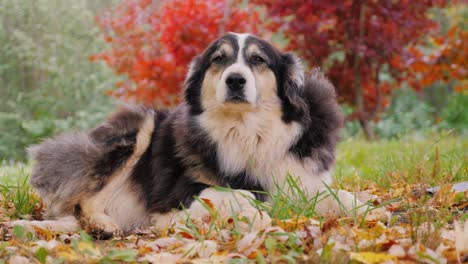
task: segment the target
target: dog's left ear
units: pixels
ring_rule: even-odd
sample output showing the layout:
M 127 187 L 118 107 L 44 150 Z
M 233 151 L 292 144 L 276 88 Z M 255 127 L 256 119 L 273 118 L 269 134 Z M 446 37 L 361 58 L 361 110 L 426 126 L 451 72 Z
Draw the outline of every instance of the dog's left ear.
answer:
M 202 57 L 197 55 L 192 61 L 189 66 L 188 72 L 186 78 L 184 88 L 184 96 L 185 100 L 190 108 L 190 113 L 196 115 L 202 113 L 202 108 L 200 100 L 200 93 L 202 81 L 203 81 L 202 76 L 202 67 L 203 69 L 202 61 Z
M 297 121 L 302 120 L 307 113 L 307 105 L 304 100 L 304 72 L 303 65 L 299 58 L 294 53 L 286 53 L 282 55 L 282 78 L 279 91 L 279 95 L 283 103 L 283 120 L 286 122 Z

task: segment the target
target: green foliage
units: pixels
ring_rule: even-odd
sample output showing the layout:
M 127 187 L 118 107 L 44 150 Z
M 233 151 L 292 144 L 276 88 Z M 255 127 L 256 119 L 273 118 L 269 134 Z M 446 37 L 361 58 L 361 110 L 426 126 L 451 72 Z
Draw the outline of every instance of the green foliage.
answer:
M 375 126 L 376 135 L 386 139 L 397 138 L 414 131 L 423 131 L 431 128 L 435 125 L 434 108 L 428 104 L 413 90 L 403 88 L 396 91 L 390 106 L 382 116 L 379 122 Z
M 462 94 L 464 93 L 457 93 L 452 95 L 451 95 L 448 103 L 446 108 L 442 111 L 442 118 L 441 127 L 447 129 L 454 129 L 460 133 L 468 133 L 468 93 Z
M 0 142 L 0 159 L 24 159 L 24 147 L 42 138 L 71 127 L 86 128 L 91 126 L 111 107 L 111 100 L 104 95 L 104 89 L 112 86 L 116 79 L 105 65 L 89 62 L 88 56 L 101 50 L 105 45 L 99 36 L 100 32 L 93 20 L 94 14 L 86 0 L 73 1 L 21 0 L 0 0 L 0 79 L 2 83 L 0 94 L 2 101 L 0 105 L 0 129 L 3 133 Z
M 0 139 L 0 159 L 7 158 L 18 160 L 26 156 L 26 151 L 25 147 L 36 142 L 41 138 L 51 135 L 56 129 L 53 121 L 49 118 L 44 118 L 36 120 L 24 119 L 22 115 L 17 113 L 12 113 L 0 112 L 0 127 L 4 133 Z
M 458 134 L 465 135 L 468 131 L 468 94 L 460 93 L 451 93 L 449 87 L 438 84 L 430 87 L 423 92 L 419 93 L 405 87 L 395 92 L 390 105 L 380 117 L 378 122 L 372 122 L 372 127 L 377 138 L 385 140 L 414 137 L 426 137 L 438 131 L 441 132 L 451 130 Z M 362 133 L 358 121 L 351 121 L 345 123 L 342 135 L 343 138 L 356 137 L 362 137 Z M 342 107 L 344 116 L 351 114 L 355 110 L 347 105 L 343 105 Z

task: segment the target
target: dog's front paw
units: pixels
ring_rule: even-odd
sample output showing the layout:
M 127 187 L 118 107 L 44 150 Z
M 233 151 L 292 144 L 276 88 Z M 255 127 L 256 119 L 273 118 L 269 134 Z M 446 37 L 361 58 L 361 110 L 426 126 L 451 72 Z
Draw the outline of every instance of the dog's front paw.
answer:
M 109 239 L 114 236 L 122 236 L 122 231 L 119 225 L 110 217 L 104 214 L 96 214 L 89 217 L 80 219 L 80 223 L 83 229 L 89 234 L 96 239 L 101 240 L 105 240 Z
M 212 188 L 204 190 L 200 195 L 190 206 L 187 210 L 171 212 L 163 214 L 153 214 L 151 221 L 154 230 L 162 231 L 172 226 L 183 223 L 189 218 L 194 222 L 201 223 L 205 222 L 218 221 L 225 223 L 237 224 L 240 229 L 247 231 L 265 229 L 271 225 L 271 219 L 269 215 L 253 206 L 251 202 L 255 197 L 251 192 L 240 190 L 219 191 Z
M 331 215 L 335 217 L 349 217 L 359 215 L 364 215 L 366 219 L 370 221 L 377 220 L 387 220 L 390 214 L 384 207 L 376 208 L 366 203 L 376 198 L 376 196 L 370 195 L 356 195 L 344 190 L 336 190 L 338 191 L 331 190 L 334 194 L 325 193 L 326 196 L 316 205 L 316 212 L 321 215 Z
M 234 190 L 225 194 L 219 209 L 220 215 L 223 219 L 227 219 L 236 218 L 236 222 L 239 229 L 244 231 L 249 232 L 253 230 L 261 230 L 265 229 L 271 225 L 271 219 L 269 215 L 265 212 L 260 210 L 252 205 L 252 200 L 256 198 L 251 192 L 243 190 Z

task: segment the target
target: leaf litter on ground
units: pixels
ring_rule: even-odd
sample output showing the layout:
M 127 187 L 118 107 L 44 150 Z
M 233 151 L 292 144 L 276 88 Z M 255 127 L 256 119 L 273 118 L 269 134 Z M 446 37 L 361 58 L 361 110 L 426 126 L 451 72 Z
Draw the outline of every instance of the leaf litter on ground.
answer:
M 108 241 L 95 241 L 83 231 L 77 234 L 55 234 L 50 231 L 37 228 L 32 233 L 19 226 L 14 226 L 12 230 L 2 229 L 3 242 L 0 242 L 0 257 L 12 263 L 52 263 L 56 260 L 68 262 L 76 261 L 94 263 L 132 262 L 143 261 L 154 263 L 190 263 L 261 262 L 318 262 L 347 263 L 351 261 L 360 263 L 462 263 L 468 260 L 468 222 L 466 218 L 468 191 L 458 192 L 450 185 L 441 186 L 432 196 L 418 191 L 424 186 L 395 184 L 389 193 L 371 184 L 363 195 L 371 194 L 379 199 L 370 201 L 374 206 L 383 205 L 393 216 L 388 220 L 360 218 L 361 216 L 337 218 L 315 216 L 307 207 L 302 213 L 298 213 L 291 203 L 276 197 L 276 208 L 269 211 L 272 221 L 266 228 L 246 230 L 243 234 L 238 231 L 241 219 L 220 221 L 214 217 L 210 219 L 199 219 L 178 223 L 162 233 L 155 233 L 150 229 L 137 232 L 126 237 L 114 238 Z M 209 206 L 211 201 L 203 201 Z M 289 212 L 277 212 L 284 209 Z

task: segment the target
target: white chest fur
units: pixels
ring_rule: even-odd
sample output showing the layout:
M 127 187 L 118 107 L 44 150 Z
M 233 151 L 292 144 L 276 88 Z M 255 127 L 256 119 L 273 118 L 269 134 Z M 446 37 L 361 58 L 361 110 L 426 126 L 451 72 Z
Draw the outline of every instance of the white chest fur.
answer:
M 218 161 L 222 170 L 228 174 L 235 175 L 245 170 L 248 174 L 253 176 L 268 191 L 274 191 L 276 186 L 284 187 L 288 174 L 298 179 L 302 186 L 312 195 L 323 186 L 322 182 L 331 183 L 329 171 L 319 173 L 317 163 L 310 158 L 298 159 L 288 151 L 302 134 L 302 126 L 295 122 L 286 125 L 281 119 L 281 113 L 279 109 L 271 108 L 265 108 L 255 112 L 244 113 L 235 117 L 209 113 L 201 114 L 199 121 L 217 144 Z

